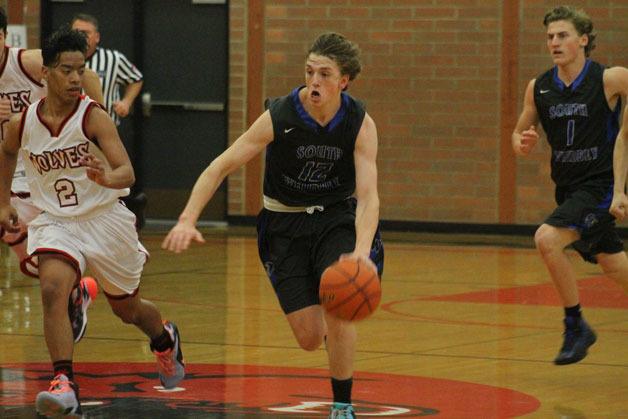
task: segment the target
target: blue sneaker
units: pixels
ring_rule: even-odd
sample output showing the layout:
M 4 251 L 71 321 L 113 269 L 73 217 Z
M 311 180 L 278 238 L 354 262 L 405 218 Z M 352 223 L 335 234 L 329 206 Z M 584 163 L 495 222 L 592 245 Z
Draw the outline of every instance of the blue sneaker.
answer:
M 565 365 L 575 363 L 585 358 L 588 352 L 588 348 L 596 342 L 596 335 L 589 325 L 585 322 L 584 318 L 579 318 L 568 317 L 563 320 L 565 324 L 564 341 L 559 353 L 553 362 L 557 365 Z
M 331 408 L 330 412 L 329 419 L 355 419 L 356 417 L 352 404 L 344 403 L 334 402 Z
M 77 343 L 81 340 L 85 333 L 87 325 L 87 310 L 92 301 L 96 298 L 98 290 L 96 281 L 90 277 L 83 277 L 78 284 L 71 292 L 68 307 L 68 313 L 72 327 L 74 342 Z
M 170 389 L 175 388 L 180 381 L 184 378 L 185 374 L 183 357 L 180 346 L 180 338 L 177 326 L 173 323 L 168 321 L 164 321 L 164 329 L 168 332 L 173 343 L 173 347 L 162 352 L 156 351 L 151 344 L 151 349 L 156 356 L 160 381 L 162 385 L 165 389 Z

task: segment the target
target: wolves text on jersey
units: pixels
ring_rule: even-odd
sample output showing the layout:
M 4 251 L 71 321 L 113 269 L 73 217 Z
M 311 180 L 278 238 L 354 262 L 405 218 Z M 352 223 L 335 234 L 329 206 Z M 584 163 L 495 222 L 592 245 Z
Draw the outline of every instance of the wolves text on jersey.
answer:
M 58 149 L 50 151 L 46 150 L 41 154 L 35 154 L 31 152 L 29 156 L 30 160 L 39 173 L 41 175 L 52 170 L 70 168 L 76 168 L 81 166 L 79 159 L 89 152 L 89 142 L 86 141 L 77 145 L 61 149 Z
M 562 117 L 581 116 L 587 117 L 588 113 L 587 104 L 575 103 L 570 103 L 566 104 L 560 104 L 549 107 L 549 113 L 550 119 L 554 119 Z
M 22 91 L 0 93 L 0 98 L 5 98 L 9 99 L 12 113 L 17 113 L 21 112 L 30 105 L 31 101 L 30 102 L 31 90 L 20 90 Z

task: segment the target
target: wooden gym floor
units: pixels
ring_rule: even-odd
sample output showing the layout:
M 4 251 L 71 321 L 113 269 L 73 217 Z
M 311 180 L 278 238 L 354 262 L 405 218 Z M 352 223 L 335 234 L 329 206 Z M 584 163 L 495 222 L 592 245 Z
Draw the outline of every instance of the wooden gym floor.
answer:
M 473 236 L 385 233 L 385 262 L 382 305 L 373 317 L 359 324 L 353 397 L 360 417 L 507 418 L 628 418 L 628 299 L 616 284 L 601 276 L 598 267 L 583 262 L 571 252 L 577 270 L 585 316 L 599 335 L 587 358 L 578 364 L 558 367 L 551 363 L 562 341 L 562 311 L 555 292 L 529 237 Z M 75 350 L 76 373 L 86 418 L 188 418 L 325 417 L 331 399 L 324 349 L 306 353 L 297 347 L 260 264 L 254 233 L 248 228 L 214 228 L 205 230 L 206 243 L 178 256 L 160 250 L 163 231 L 144 230 L 142 240 L 151 253 L 141 287 L 142 296 L 156 303 L 165 317 L 177 323 L 181 332 L 183 351 L 188 366 L 186 379 L 177 391 L 165 392 L 155 388 L 158 382 L 147 340 L 139 331 L 116 320 L 101 294 L 90 309 L 87 333 Z M 38 281 L 20 275 L 15 257 L 3 246 L 0 273 L 0 418 L 35 418 L 34 397 L 50 380 L 50 366 L 43 335 Z

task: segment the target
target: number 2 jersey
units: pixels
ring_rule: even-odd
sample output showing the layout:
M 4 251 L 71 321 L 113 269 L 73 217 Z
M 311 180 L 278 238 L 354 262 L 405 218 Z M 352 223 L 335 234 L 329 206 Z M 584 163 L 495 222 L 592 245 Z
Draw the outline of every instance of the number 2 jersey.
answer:
M 31 103 L 42 98 L 45 94 L 46 89 L 40 82 L 31 78 L 25 70 L 21 57 L 24 50 L 17 48 L 12 48 L 4 47 L 4 59 L 0 66 L 0 98 L 8 98 L 11 104 L 11 112 L 15 114 L 23 112 Z M 18 158 L 11 188 L 12 192 L 28 192 L 28 188 L 26 180 L 24 166 L 20 156 Z
M 120 197 L 128 194 L 128 189 L 111 189 L 99 185 L 88 178 L 85 167 L 80 165 L 79 159 L 87 153 L 91 153 L 107 165 L 107 159 L 99 148 L 95 139 L 88 138 L 85 129 L 89 112 L 99 105 L 87 96 L 81 96 L 72 112 L 66 118 L 56 132 L 44 122 L 41 113 L 45 98 L 38 101 L 29 106 L 22 116 L 20 129 L 21 147 L 20 152 L 25 165 L 27 179 L 33 202 L 40 209 L 55 216 L 68 217 L 82 216 L 116 202 Z
M 266 164 L 264 180 L 264 195 L 288 206 L 311 206 L 316 205 L 327 206 L 345 199 L 352 195 L 355 189 L 355 176 L 354 153 L 355 143 L 365 115 L 365 109 L 362 103 L 343 92 L 341 96 L 341 106 L 330 122 L 324 127 L 317 124 L 305 110 L 299 98 L 299 91 L 304 87 L 300 87 L 293 90 L 289 95 L 273 99 L 268 102 L 274 133 L 274 139 L 266 148 Z
M 622 106 L 620 98 L 614 110 L 610 109 L 604 91 L 603 77 L 604 67 L 595 61 L 587 60 L 582 71 L 569 87 L 558 78 L 558 68 L 554 67 L 537 78 L 534 87 L 534 99 L 539 117 L 552 150 L 551 163 L 551 176 L 557 186 L 567 186 L 576 185 L 592 178 L 607 178 L 612 183 L 613 150 L 619 127 L 619 114 Z

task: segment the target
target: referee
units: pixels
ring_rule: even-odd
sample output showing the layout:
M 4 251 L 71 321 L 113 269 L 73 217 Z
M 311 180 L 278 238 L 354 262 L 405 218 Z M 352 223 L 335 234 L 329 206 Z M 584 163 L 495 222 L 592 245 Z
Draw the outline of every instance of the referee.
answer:
M 86 54 L 86 66 L 98 74 L 103 90 L 104 106 L 118 127 L 119 132 L 128 152 L 132 155 L 129 140 L 128 124 L 120 122 L 129 114 L 135 100 L 141 91 L 143 83 L 143 75 L 122 53 L 116 50 L 99 47 L 100 37 L 98 21 L 94 16 L 87 14 L 78 14 L 73 17 L 71 24 L 72 28 L 84 33 L 87 39 L 88 48 Z M 124 198 L 125 205 L 136 215 L 138 230 L 143 227 L 145 219 L 144 212 L 146 204 L 146 195 L 132 187 L 130 196 Z M 133 162 L 135 156 L 131 156 Z

